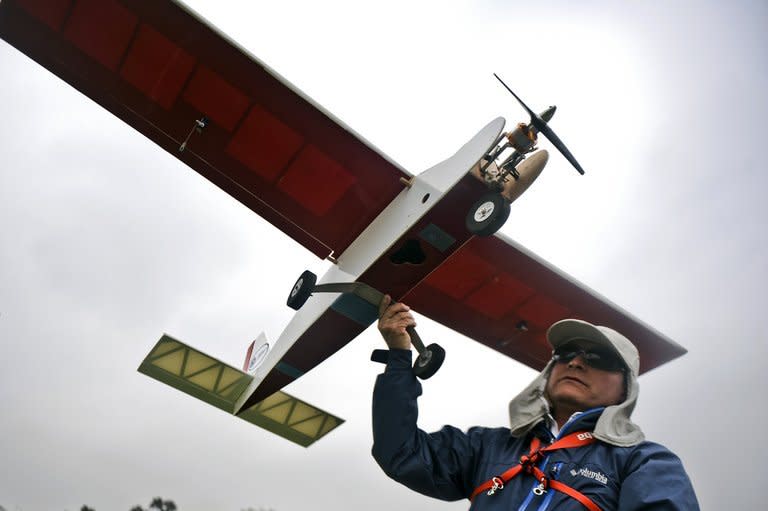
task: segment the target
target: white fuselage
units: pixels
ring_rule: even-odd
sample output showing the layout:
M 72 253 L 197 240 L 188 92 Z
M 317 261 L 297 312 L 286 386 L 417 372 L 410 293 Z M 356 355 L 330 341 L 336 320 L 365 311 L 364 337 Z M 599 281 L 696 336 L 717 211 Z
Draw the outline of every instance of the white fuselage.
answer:
M 323 275 L 318 283 L 337 283 L 354 282 L 386 251 L 425 214 L 439 202 L 492 148 L 502 131 L 506 120 L 500 117 L 492 121 L 452 156 L 411 179 L 409 184 L 396 197 L 350 245 L 336 260 L 336 264 Z M 238 411 L 267 375 L 297 340 L 334 302 L 339 296 L 334 293 L 316 293 L 297 311 L 281 334 L 264 360 L 254 373 L 254 378 L 248 389 L 242 394 L 236 406 Z

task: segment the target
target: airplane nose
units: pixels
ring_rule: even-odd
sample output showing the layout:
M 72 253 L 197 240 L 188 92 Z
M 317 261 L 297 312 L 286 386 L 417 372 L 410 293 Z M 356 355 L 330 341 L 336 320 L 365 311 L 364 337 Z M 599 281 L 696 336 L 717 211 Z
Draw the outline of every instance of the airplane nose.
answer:
M 536 178 L 540 175 L 548 160 L 548 152 L 544 149 L 540 149 L 529 156 L 516 166 L 516 170 L 518 174 L 518 178 L 508 180 L 502 194 L 510 203 L 517 199 L 520 195 L 527 190 Z
M 547 163 L 549 155 L 544 148 L 533 153 L 520 163 L 516 168 L 522 177 L 523 175 L 527 177 L 532 181 L 539 175 Z

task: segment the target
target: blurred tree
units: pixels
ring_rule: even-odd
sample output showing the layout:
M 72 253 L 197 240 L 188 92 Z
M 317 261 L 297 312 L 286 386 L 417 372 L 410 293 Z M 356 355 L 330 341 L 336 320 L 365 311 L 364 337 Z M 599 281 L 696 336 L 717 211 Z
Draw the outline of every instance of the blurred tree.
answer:
M 155 497 L 149 505 L 148 510 L 165 511 L 177 511 L 177 507 L 175 503 L 171 500 L 164 500 L 160 497 Z M 146 511 L 140 506 L 135 506 L 129 511 Z
M 83 505 L 80 510 L 81 511 L 94 511 L 94 509 L 89 507 L 90 506 L 84 505 Z

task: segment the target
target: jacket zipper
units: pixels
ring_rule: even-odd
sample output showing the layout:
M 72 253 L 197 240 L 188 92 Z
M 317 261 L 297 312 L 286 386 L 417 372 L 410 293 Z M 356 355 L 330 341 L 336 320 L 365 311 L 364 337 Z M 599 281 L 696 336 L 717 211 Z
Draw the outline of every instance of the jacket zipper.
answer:
M 554 491 L 548 490 L 544 500 L 539 507 L 537 511 L 546 511 L 550 503 L 554 496 Z M 562 462 L 553 465 L 550 469 L 550 476 L 552 480 L 557 480 L 559 476 L 561 468 L 563 464 Z
M 563 426 L 560 430 L 555 440 L 560 440 L 571 425 L 587 415 L 600 412 L 605 409 L 603 407 L 599 407 L 597 408 L 590 409 L 574 417 L 570 418 Z M 517 511 L 525 511 L 528 506 L 535 495 L 534 490 L 539 486 L 539 482 L 535 481 L 526 498 Z M 537 510 L 538 511 L 544 511 L 553 497 L 553 490 L 548 490 L 544 500 Z M 548 453 L 543 459 L 539 467 L 544 473 L 550 457 Z M 562 463 L 554 465 L 557 474 L 559 470 Z

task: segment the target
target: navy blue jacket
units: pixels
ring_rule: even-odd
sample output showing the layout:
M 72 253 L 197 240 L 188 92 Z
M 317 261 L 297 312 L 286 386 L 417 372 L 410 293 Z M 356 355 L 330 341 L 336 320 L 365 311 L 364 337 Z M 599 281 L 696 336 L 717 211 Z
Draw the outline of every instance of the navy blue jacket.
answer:
M 421 393 L 421 386 L 412 373 L 410 350 L 391 350 L 386 370 L 377 379 L 373 397 L 373 456 L 387 475 L 417 492 L 440 499 L 453 501 L 468 498 L 478 486 L 518 463 L 521 455 L 529 453 L 531 434 L 540 437 L 545 445 L 555 439 L 542 422 L 525 437 L 512 437 L 508 428 L 492 428 L 474 427 L 465 432 L 447 425 L 437 432 L 428 434 L 417 428 L 417 398 Z M 553 479 L 559 480 L 587 496 L 603 510 L 699 510 L 692 486 L 679 458 L 661 445 L 646 441 L 634 447 L 618 447 L 598 441 L 587 446 L 553 451 L 538 466 Z M 532 490 L 538 485 L 531 475 L 519 474 L 491 497 L 481 492 L 472 503 L 470 510 L 584 510 L 582 504 L 561 492 L 550 490 L 538 496 Z M 592 431 L 602 408 L 583 413 L 562 428 L 561 436 L 576 431 Z

